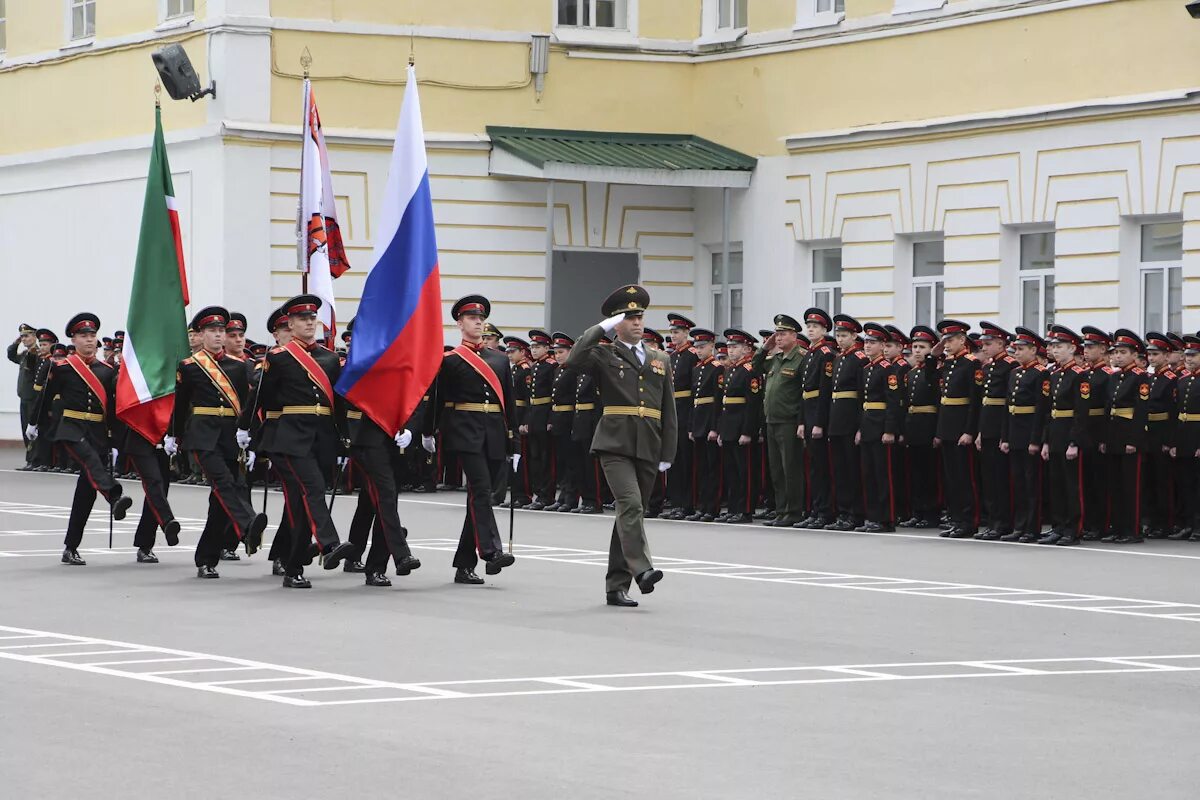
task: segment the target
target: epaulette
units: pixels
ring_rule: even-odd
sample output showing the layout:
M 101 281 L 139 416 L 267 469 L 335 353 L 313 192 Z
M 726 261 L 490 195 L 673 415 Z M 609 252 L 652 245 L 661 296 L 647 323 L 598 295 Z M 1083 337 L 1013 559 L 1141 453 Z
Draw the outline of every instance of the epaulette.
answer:
M 269 354 L 277 354 L 285 351 L 286 348 L 279 346 L 275 346 L 269 350 Z
M 1146 374 L 1146 371 L 1139 366 L 1135 365 L 1131 368 L 1131 372 L 1136 375 L 1141 375 Z
M 1172 379 L 1177 379 L 1178 376 L 1173 369 L 1167 369 L 1163 374 L 1163 376 Z
M 752 363 L 748 362 L 742 365 L 742 367 L 746 370 L 753 373 L 754 369 Z
M 1106 364 L 1101 367 L 1102 371 L 1107 374 L 1114 374 L 1115 370 L 1109 365 Z
M 1032 363 L 1031 368 L 1032 368 L 1038 371 L 1045 371 L 1048 369 L 1040 363 L 1036 361 Z
M 864 351 L 859 349 L 853 351 L 856 356 L 861 360 L 866 361 L 868 360 L 868 358 Z
M 962 356 L 967 360 L 978 361 L 978 358 L 972 353 L 966 353 Z
M 51 356 L 50 359 L 53 364 L 58 365 L 62 365 L 67 363 L 65 357 L 57 357 Z
M 1017 363 L 1015 358 L 1014 358 L 1006 353 L 1003 356 L 1002 360 L 1008 363 Z
M 827 344 L 823 343 L 818 349 L 819 351 L 827 354 L 832 353 L 832 348 Z
M 182 360 L 181 365 L 189 365 L 195 363 L 195 358 L 190 356 Z
M 886 368 L 890 368 L 894 364 L 885 358 L 880 361 L 879 366 Z
M 1077 364 L 1072 365 L 1072 369 L 1077 375 L 1082 373 L 1086 370 Z

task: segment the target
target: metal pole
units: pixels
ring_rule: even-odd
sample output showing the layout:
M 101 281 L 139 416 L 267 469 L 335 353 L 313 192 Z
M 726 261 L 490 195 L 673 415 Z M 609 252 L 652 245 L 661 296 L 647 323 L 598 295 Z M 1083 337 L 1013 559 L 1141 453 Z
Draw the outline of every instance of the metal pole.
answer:
M 719 328 L 727 328 L 732 326 L 731 288 L 730 273 L 730 205 L 729 201 L 730 189 L 726 186 L 722 191 L 722 276 L 725 318 L 724 322 L 716 321 Z
M 551 304 L 553 271 L 553 255 L 555 243 L 554 233 L 555 213 L 555 181 L 550 179 L 547 183 L 546 206 L 546 218 L 545 222 L 546 232 L 545 246 L 546 252 L 545 275 L 545 324 L 553 329 L 551 318 L 552 308 Z M 583 189 L 586 193 L 586 183 Z

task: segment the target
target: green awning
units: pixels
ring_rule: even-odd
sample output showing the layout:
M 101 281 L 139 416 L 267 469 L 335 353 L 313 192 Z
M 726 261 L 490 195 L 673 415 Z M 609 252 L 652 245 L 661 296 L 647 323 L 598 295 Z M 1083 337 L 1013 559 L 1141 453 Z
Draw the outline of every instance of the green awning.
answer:
M 567 178 L 623 183 L 704 186 L 747 186 L 756 162 L 755 158 L 694 135 L 561 130 L 488 126 L 487 131 L 493 146 L 493 172 L 500 174 L 519 174 L 548 179 Z

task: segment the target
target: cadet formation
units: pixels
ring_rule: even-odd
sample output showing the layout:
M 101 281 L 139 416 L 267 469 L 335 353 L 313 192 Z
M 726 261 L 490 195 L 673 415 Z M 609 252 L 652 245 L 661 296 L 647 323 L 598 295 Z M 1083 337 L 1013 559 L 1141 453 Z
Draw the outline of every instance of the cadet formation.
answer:
M 884 534 L 903 528 L 940 528 L 941 537 L 1057 545 L 1141 543 L 1144 539 L 1200 540 L 1200 335 L 1051 326 L 1048 332 L 948 319 L 908 331 L 811 307 L 799 318 L 780 313 L 769 330 L 707 330 L 674 313 L 665 336 L 642 325 L 651 298 L 640 285 L 615 290 L 600 307 L 605 320 L 577 334 L 535 330 L 507 336 L 488 321 L 490 302 L 479 294 L 463 297 L 451 309 L 463 341 L 446 349 L 438 376 L 404 429 L 392 436 L 333 390 L 347 353 L 318 338 L 320 298 L 301 294 L 265 320 L 272 346 L 249 342 L 245 316 L 214 305 L 195 314 L 189 330 L 193 353 L 178 365 L 174 418 L 163 442 L 151 442 L 121 425 L 113 412 L 123 333 L 97 340 L 101 320 L 86 312 L 69 320 L 63 344 L 51 330 L 22 325 L 7 355 L 19 368 L 18 388 L 28 470 L 78 472 L 62 563 L 84 566 L 78 547 L 98 494 L 119 521 L 133 504 L 113 472 L 139 478 L 145 495 L 134 543 L 138 563 L 153 563 L 157 530 L 172 547 L 181 533 L 167 497 L 171 480 L 209 486 L 208 514 L 194 551 L 197 578 L 217 579 L 219 562 L 256 552 L 264 538 L 268 484 L 284 491 L 268 558 L 285 588 L 310 588 L 306 566 L 364 573 L 366 586 L 390 586 L 389 565 L 402 577 L 419 569 L 397 509 L 398 492 L 466 488 L 466 511 L 453 567 L 455 583 L 473 585 L 511 566 L 494 508 L 584 514 L 615 511 L 605 592 L 608 605 L 635 607 L 630 590 L 650 593 L 663 576 L 653 565 L 642 520 L 656 517 L 693 522 Z M 358 492 L 348 538 L 341 538 L 330 511 L 338 493 Z M 260 510 L 250 494 L 256 482 L 264 487 Z M 352 348 L 353 322 L 340 343 Z

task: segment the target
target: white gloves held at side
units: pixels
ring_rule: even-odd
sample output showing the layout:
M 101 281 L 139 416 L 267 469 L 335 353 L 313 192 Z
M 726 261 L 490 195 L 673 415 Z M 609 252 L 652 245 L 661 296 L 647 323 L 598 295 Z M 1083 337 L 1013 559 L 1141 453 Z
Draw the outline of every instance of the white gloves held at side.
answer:
M 249 430 L 239 429 L 236 432 L 236 440 L 239 447 L 244 450 L 250 446 L 251 438 Z
M 436 441 L 434 437 L 430 436 L 422 436 L 422 447 L 430 454 L 434 453 L 436 449 Z
M 399 432 L 395 437 L 395 444 L 401 449 L 407 448 L 411 443 L 413 437 L 411 431 L 406 429 Z
M 659 472 L 664 472 L 668 470 L 671 466 L 671 462 L 659 462 L 658 469 Z
M 178 450 L 177 438 L 166 434 L 163 440 L 163 449 L 168 456 L 173 456 L 177 454 Z
M 37 440 L 39 433 L 38 426 L 33 424 L 28 424 L 25 431 L 26 437 L 31 441 Z

